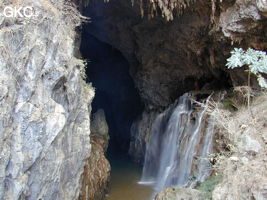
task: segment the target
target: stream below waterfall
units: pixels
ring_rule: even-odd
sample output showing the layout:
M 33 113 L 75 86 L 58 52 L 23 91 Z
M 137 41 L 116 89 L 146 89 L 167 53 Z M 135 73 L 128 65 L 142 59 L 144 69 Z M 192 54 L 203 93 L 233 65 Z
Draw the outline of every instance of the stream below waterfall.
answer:
M 199 183 L 203 182 L 210 175 L 211 171 L 210 165 L 208 157 L 212 150 L 214 128 L 214 124 L 212 118 L 206 116 L 207 103 L 202 104 L 204 106 L 194 105 L 193 96 L 189 94 L 184 94 L 179 100 L 157 116 L 152 125 L 150 138 L 147 146 L 143 171 L 138 164 L 133 163 L 127 154 L 115 150 L 108 156 L 111 164 L 111 188 L 108 196 L 108 200 L 149 200 L 165 188 L 170 186 L 185 187 L 189 187 L 193 188 Z
M 142 174 L 142 167 L 130 160 L 129 156 L 127 154 L 119 152 L 114 152 L 108 156 L 111 165 L 111 169 L 110 191 L 107 200 L 150 200 L 153 193 L 153 188 L 150 186 L 142 185 L 138 184 Z

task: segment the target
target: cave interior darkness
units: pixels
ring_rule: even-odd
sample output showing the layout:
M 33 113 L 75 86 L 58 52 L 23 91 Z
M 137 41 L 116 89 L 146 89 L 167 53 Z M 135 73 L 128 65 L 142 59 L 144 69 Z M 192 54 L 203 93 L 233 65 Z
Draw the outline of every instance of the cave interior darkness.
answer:
M 129 64 L 127 61 L 119 51 L 110 45 L 99 40 L 85 30 L 83 30 L 80 49 L 83 58 L 87 60 L 87 66 L 86 70 L 87 78 L 87 82 L 91 82 L 96 89 L 95 97 L 92 103 L 92 113 L 95 113 L 99 109 L 103 109 L 105 112 L 106 120 L 109 127 L 109 134 L 110 138 L 109 143 L 109 148 L 108 153 L 112 149 L 116 148 L 116 150 L 128 151 L 130 139 L 130 129 L 133 122 L 142 112 L 144 107 L 141 101 L 138 91 L 135 87 L 134 82 L 129 71 Z
M 130 70 L 133 71 L 138 69 L 130 69 L 130 64 L 120 51 L 109 44 L 99 39 L 104 37 L 95 37 L 95 35 L 102 34 L 106 36 L 109 33 L 103 33 L 99 27 L 108 26 L 102 20 L 105 16 L 111 14 L 103 9 L 113 5 L 102 2 L 95 3 L 93 0 L 92 3 L 82 11 L 83 15 L 88 17 L 91 19 L 89 23 L 85 23 L 80 27 L 81 32 L 80 49 L 81 55 L 87 62 L 86 75 L 87 73 L 87 82 L 92 84 L 96 91 L 95 97 L 92 103 L 92 113 L 95 113 L 99 109 L 104 109 L 106 119 L 109 129 L 109 136 L 110 136 L 108 152 L 116 147 L 124 152 L 128 152 L 131 138 L 131 134 L 130 131 L 132 123 L 141 115 L 145 108 L 144 104 L 141 99 L 139 92 L 134 83 L 133 77 L 130 74 Z M 196 88 L 196 81 L 194 77 L 186 77 L 183 85 L 177 85 L 177 87 L 182 87 L 185 92 L 192 90 L 194 88 L 197 90 L 201 89 L 207 83 L 216 90 L 229 88 L 232 86 L 229 83 L 230 77 L 224 72 L 220 72 L 218 77 L 213 76 L 213 75 L 201 77 L 198 81 L 199 88 Z M 172 95 L 171 100 L 173 103 L 181 94 L 178 92 Z M 114 8 L 122 10 L 119 6 L 113 6 Z
M 139 94 L 138 90 L 135 86 L 134 81 L 130 74 L 130 67 L 128 62 L 121 52 L 109 44 L 101 41 L 89 33 L 84 29 L 82 33 L 80 49 L 82 56 L 87 62 L 86 72 L 87 76 L 87 82 L 92 84 L 96 91 L 94 99 L 92 103 L 92 114 L 96 112 L 99 109 L 104 109 L 106 119 L 109 129 L 109 136 L 110 136 L 108 152 L 115 150 L 115 151 L 128 152 L 131 138 L 131 134 L 130 131 L 132 123 L 141 115 L 144 110 L 144 105 Z M 189 77 L 185 80 L 188 85 L 194 84 L 194 79 Z M 199 79 L 203 86 L 207 81 L 209 82 L 213 81 L 206 78 Z M 220 84 L 218 88 L 223 87 Z M 208 97 L 205 94 L 204 97 Z

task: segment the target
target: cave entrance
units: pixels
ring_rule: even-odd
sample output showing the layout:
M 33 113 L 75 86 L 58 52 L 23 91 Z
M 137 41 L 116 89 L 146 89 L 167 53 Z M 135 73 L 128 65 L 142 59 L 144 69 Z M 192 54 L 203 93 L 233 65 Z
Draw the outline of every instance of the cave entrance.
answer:
M 99 40 L 83 29 L 80 50 L 83 58 L 87 60 L 87 66 L 86 70 L 87 78 L 87 82 L 91 83 L 96 90 L 95 97 L 92 103 L 92 115 L 100 109 L 104 110 L 106 119 L 109 129 L 109 146 L 107 152 L 107 157 L 111 165 L 111 175 L 109 200 L 126 200 L 124 199 L 135 200 L 137 199 L 142 200 L 148 199 L 152 193 L 152 187 L 148 186 L 147 187 L 137 184 L 141 177 L 142 171 L 142 167 L 131 161 L 128 154 L 130 139 L 131 139 L 130 130 L 133 122 L 142 112 L 144 108 L 137 90 L 135 87 L 134 82 L 129 72 L 129 64 L 120 52 L 110 45 Z
M 99 40 L 85 30 L 82 33 L 81 45 L 80 50 L 83 56 L 87 61 L 87 66 L 86 70 L 87 78 L 87 82 L 91 82 L 96 91 L 95 97 L 92 103 L 92 113 L 96 112 L 100 109 L 104 110 L 106 119 L 109 129 L 109 134 L 110 138 L 109 143 L 109 148 L 108 152 L 112 151 L 115 149 L 127 152 L 129 148 L 130 138 L 130 129 L 133 122 L 143 110 L 143 105 L 137 89 L 135 87 L 134 82 L 129 72 L 129 64 L 127 61 L 119 51 L 110 45 Z

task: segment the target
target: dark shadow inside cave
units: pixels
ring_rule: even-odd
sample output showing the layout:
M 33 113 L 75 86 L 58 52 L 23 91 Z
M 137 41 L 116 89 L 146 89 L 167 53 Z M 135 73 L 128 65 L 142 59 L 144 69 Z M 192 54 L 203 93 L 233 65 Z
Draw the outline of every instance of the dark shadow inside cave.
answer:
M 112 47 L 112 46 L 99 40 L 85 31 L 82 34 L 80 50 L 83 58 L 87 60 L 87 67 L 86 71 L 87 77 L 87 82 L 91 82 L 96 89 L 96 93 L 92 105 L 92 113 L 95 113 L 99 109 L 104 109 L 106 118 L 109 128 L 109 136 L 110 134 L 109 148 L 108 152 L 112 149 L 119 147 L 119 150 L 128 151 L 130 139 L 130 129 L 133 122 L 142 111 L 143 107 L 140 97 L 136 88 L 135 87 L 134 82 L 129 72 L 129 64 L 120 52 Z
M 145 192 L 149 197 L 153 192 L 153 188 L 137 184 L 141 179 L 141 167 L 132 163 L 127 154 L 131 138 L 130 131 L 133 122 L 142 112 L 144 108 L 139 95 L 129 71 L 130 71 L 128 62 L 121 52 L 114 48 L 111 44 L 121 49 L 130 62 L 136 62 L 132 71 L 142 73 L 146 75 L 139 81 L 137 75 L 138 84 L 141 88 L 143 100 L 156 100 L 146 103 L 146 109 L 150 110 L 163 110 L 169 105 L 174 102 L 185 92 L 194 92 L 203 98 L 207 98 L 210 91 L 219 90 L 228 86 L 228 76 L 224 76 L 226 72 L 204 66 L 210 61 L 208 45 L 203 50 L 202 56 L 195 56 L 186 48 L 187 40 L 191 42 L 190 33 L 188 37 L 180 37 L 185 31 L 180 31 L 174 26 L 173 30 L 178 30 L 177 36 L 179 40 L 188 39 L 183 42 L 178 42 L 179 48 L 172 47 L 169 52 L 168 39 L 161 40 L 162 44 L 156 42 L 158 38 L 154 36 L 155 44 L 148 43 L 152 41 L 139 40 L 142 35 L 160 29 L 173 28 L 169 25 L 175 21 L 168 24 L 152 21 L 146 23 L 152 23 L 147 28 L 142 26 L 142 24 L 139 20 L 135 20 L 135 15 L 124 11 L 128 8 L 120 7 L 117 3 L 112 4 L 96 3 L 96 1 L 92 1 L 93 5 L 84 10 L 83 14 L 91 19 L 91 23 L 83 24 L 80 50 L 82 57 L 88 61 L 87 69 L 86 73 L 88 77 L 87 82 L 91 82 L 96 89 L 96 94 L 92 106 L 92 113 L 95 113 L 99 108 L 104 110 L 109 129 L 110 140 L 107 153 L 107 157 L 111 165 L 111 186 L 110 199 L 125 200 L 131 192 L 137 199 L 149 199 L 141 192 Z M 132 36 L 127 30 L 131 28 L 130 24 L 134 24 L 138 22 L 145 31 L 139 32 L 133 32 Z M 143 158 L 144 146 L 138 144 L 133 150 L 138 157 L 140 154 L 140 162 Z M 141 41 L 147 45 L 138 44 L 134 45 L 133 52 L 131 50 L 127 51 L 120 46 L 125 46 L 130 49 L 131 43 L 130 36 L 138 38 L 133 38 L 136 44 Z M 151 65 L 146 66 L 146 62 L 140 62 L 144 57 L 147 62 L 148 57 L 156 67 Z M 180 22 L 186 24 L 191 20 L 186 17 Z M 144 52 L 141 47 L 151 44 Z M 145 144 L 145 138 L 140 138 L 142 139 L 140 143 Z M 157 61 L 152 58 L 150 54 L 159 59 Z M 112 9 L 103 9 L 109 5 Z M 189 25 L 185 30 L 192 29 Z M 135 196 L 142 193 L 141 197 Z M 167 59 L 161 59 L 161 57 L 167 57 Z M 176 25 L 182 30 L 183 27 Z M 138 55 L 144 53 L 143 57 Z M 119 199 L 115 194 L 119 194 Z M 147 96 L 144 97 L 144 91 Z

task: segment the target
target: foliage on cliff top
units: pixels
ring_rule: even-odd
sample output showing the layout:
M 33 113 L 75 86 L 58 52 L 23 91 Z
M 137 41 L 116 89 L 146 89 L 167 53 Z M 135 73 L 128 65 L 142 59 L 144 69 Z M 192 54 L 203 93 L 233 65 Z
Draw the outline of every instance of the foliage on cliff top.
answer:
M 257 78 L 259 85 L 263 88 L 267 88 L 267 83 L 266 81 L 261 74 L 267 74 L 267 57 L 266 52 L 255 50 L 250 48 L 246 51 L 245 51 L 241 48 L 235 48 L 231 53 L 231 57 L 227 59 L 227 63 L 226 65 L 229 69 L 240 68 L 238 67 L 248 66 L 248 72 L 257 76 Z

